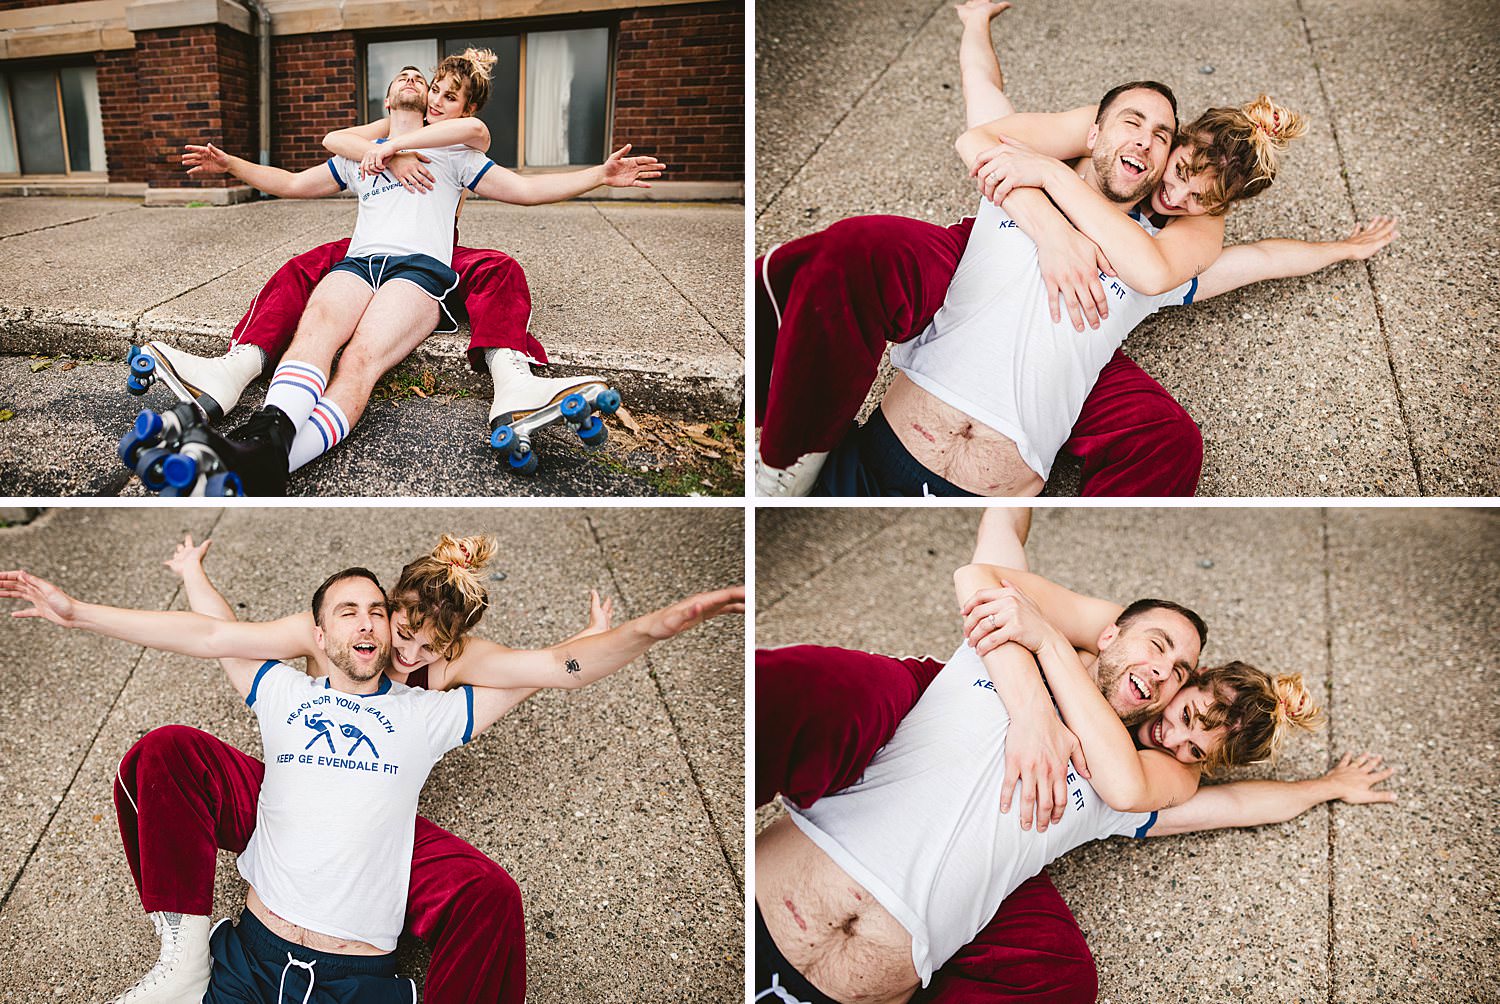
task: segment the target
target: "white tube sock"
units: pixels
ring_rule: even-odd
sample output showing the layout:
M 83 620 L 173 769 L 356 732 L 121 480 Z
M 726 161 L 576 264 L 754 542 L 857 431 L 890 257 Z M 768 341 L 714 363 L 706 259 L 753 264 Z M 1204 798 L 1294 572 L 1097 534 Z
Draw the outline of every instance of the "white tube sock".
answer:
M 316 367 L 305 362 L 293 361 L 283 361 L 275 368 L 265 401 L 266 405 L 277 407 L 292 420 L 294 428 L 301 429 L 326 389 L 328 377 Z
M 317 402 L 308 419 L 297 432 L 289 454 L 289 470 L 295 471 L 330 450 L 348 435 L 349 423 L 339 406 L 330 399 L 322 398 Z

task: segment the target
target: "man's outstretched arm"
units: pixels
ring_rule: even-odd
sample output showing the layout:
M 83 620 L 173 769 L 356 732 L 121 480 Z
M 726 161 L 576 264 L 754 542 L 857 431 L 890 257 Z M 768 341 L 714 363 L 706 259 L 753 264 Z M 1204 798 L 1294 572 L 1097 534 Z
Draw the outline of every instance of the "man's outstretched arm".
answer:
M 1377 216 L 1365 224 L 1357 224 L 1349 236 L 1342 240 L 1326 242 L 1310 242 L 1288 239 L 1270 239 L 1228 247 L 1200 277 L 1194 300 L 1202 300 L 1260 281 L 1306 275 L 1342 261 L 1367 259 L 1382 249 L 1398 236 L 1395 217 Z
M 1204 787 L 1180 805 L 1161 810 L 1148 836 L 1162 836 L 1213 829 L 1262 825 L 1287 821 L 1315 806 L 1336 799 L 1351 804 L 1394 802 L 1398 799 L 1393 792 L 1375 789 L 1375 785 L 1389 778 L 1394 770 L 1384 767 L 1380 755 L 1364 754 L 1356 758 L 1346 753 L 1339 763 L 1323 777 L 1292 782 L 1262 780 L 1234 782 Z
M 31 606 L 11 612 L 14 618 L 41 618 L 63 627 L 80 629 L 135 644 L 199 658 L 253 660 L 297 658 L 308 654 L 304 621 L 296 615 L 272 622 L 250 623 L 221 620 L 196 613 L 119 608 L 77 601 L 48 581 L 20 570 L 0 572 L 0 598 L 19 599 Z M 226 663 L 226 673 L 241 696 L 248 695 L 257 663 Z
M 186 145 L 181 160 L 189 175 L 202 175 L 206 176 L 229 173 L 255 188 L 274 196 L 286 198 L 315 198 L 335 194 L 340 190 L 338 182 L 325 164 L 294 174 L 280 168 L 256 163 L 230 155 L 212 145 Z

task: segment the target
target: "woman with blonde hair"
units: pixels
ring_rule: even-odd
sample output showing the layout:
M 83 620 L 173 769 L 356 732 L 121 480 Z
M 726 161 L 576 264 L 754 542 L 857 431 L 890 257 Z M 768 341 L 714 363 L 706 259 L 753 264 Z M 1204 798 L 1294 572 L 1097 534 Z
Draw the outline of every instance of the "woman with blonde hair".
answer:
M 208 978 L 208 915 L 212 908 L 217 850 L 243 852 L 255 828 L 257 801 L 265 768 L 260 761 L 198 729 L 173 724 L 150 731 L 126 752 L 118 768 L 114 795 L 121 835 L 143 907 L 163 940 L 160 961 L 145 977 L 117 1000 L 123 1002 L 198 999 Z M 546 649 L 523 650 L 468 636 L 491 603 L 482 576 L 496 549 L 494 537 L 444 535 L 437 546 L 405 567 L 388 601 L 391 666 L 384 671 L 393 683 L 434 690 L 471 686 L 505 691 L 512 708 L 543 688 L 576 689 L 615 673 L 655 644 L 717 615 L 744 611 L 743 586 L 700 594 L 611 628 L 611 604 L 593 595 L 586 629 Z M 432 947 L 424 999 L 441 1004 L 521 1004 L 525 999 L 525 931 L 519 887 L 506 871 L 465 841 L 419 816 L 416 825 L 404 928 Z M 306 658 L 314 666 L 319 647 L 318 590 L 312 609 L 270 622 L 236 624 L 234 648 L 257 658 L 219 660 L 232 677 L 254 675 L 262 660 Z M 235 622 L 234 610 L 208 579 L 202 563 L 211 541 L 195 544 L 188 536 L 165 564 L 181 576 L 191 611 L 209 618 Z M 74 602 L 54 586 L 21 572 L 0 575 L 0 594 L 33 602 L 33 612 L 17 611 L 17 616 L 49 616 L 41 610 L 72 607 Z M 305 947 L 337 954 L 346 946 L 308 941 Z

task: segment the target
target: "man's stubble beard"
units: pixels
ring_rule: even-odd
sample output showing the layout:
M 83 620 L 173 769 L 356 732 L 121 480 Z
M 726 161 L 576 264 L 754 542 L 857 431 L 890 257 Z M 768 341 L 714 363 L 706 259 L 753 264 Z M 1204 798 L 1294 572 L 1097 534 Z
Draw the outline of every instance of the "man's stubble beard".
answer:
M 1117 654 L 1117 650 L 1112 647 L 1101 650 L 1095 663 L 1096 677 L 1100 692 L 1126 726 L 1134 726 L 1146 720 L 1151 714 L 1150 705 L 1123 712 L 1115 704 L 1118 683 L 1129 669 L 1128 663 L 1123 654 Z
M 389 648 L 380 653 L 372 665 L 372 671 L 361 676 L 357 664 L 352 654 L 352 643 L 347 643 L 327 653 L 329 660 L 353 682 L 364 683 L 374 679 L 386 672 L 391 665 Z
M 1116 176 L 1118 149 L 1107 153 L 1096 150 L 1092 156 L 1094 171 L 1099 183 L 1101 193 L 1110 200 L 1123 206 L 1132 206 L 1147 196 L 1153 191 L 1160 180 L 1160 176 L 1152 177 L 1149 173 L 1143 176 L 1136 189 L 1122 192 L 1118 187 L 1118 180 Z

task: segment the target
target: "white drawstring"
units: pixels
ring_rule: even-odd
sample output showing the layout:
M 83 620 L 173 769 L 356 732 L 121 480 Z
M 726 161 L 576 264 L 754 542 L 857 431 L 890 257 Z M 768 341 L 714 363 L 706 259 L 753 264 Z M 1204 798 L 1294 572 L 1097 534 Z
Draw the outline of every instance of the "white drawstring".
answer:
M 807 1004 L 793 995 L 780 985 L 779 974 L 772 974 L 771 986 L 757 995 L 753 1000 L 758 1001 L 769 996 L 773 995 L 784 1004 Z
M 315 976 L 313 970 L 315 962 L 303 962 L 295 958 L 288 951 L 287 956 L 288 962 L 283 971 L 278 989 L 277 1004 L 281 1003 L 284 993 L 285 978 L 290 967 L 295 966 L 308 970 L 308 986 L 303 998 L 301 1004 L 307 1004 L 315 984 Z
M 776 318 L 776 326 L 779 331 L 782 321 L 782 313 L 771 285 L 771 280 L 769 274 L 769 267 L 772 254 L 783 245 L 777 244 L 766 252 L 762 260 L 762 282 L 771 301 Z

